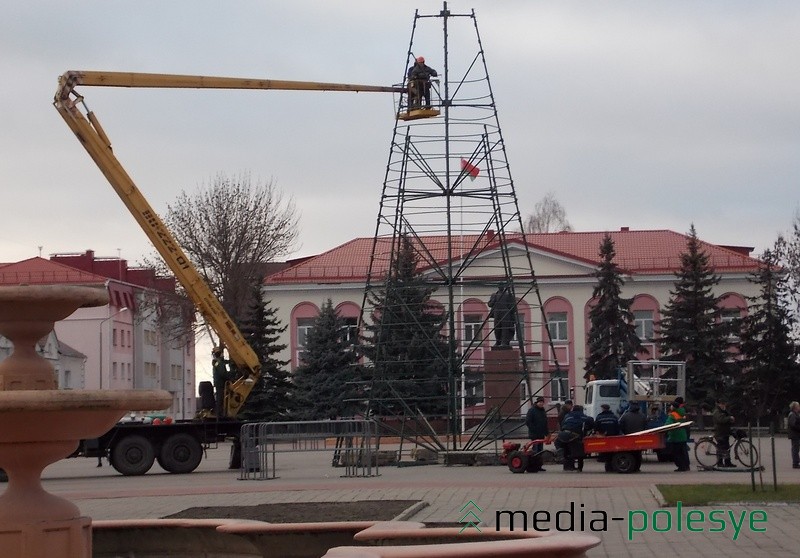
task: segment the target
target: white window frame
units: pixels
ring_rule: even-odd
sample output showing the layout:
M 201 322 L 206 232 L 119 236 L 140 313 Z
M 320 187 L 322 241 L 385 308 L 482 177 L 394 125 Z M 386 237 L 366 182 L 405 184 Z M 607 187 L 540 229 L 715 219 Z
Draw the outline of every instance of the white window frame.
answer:
M 655 321 L 655 312 L 652 310 L 635 310 L 633 311 L 635 331 L 641 341 L 652 341 L 655 337 L 654 323 Z M 645 313 L 649 313 L 649 317 L 642 315 Z
M 317 318 L 311 317 L 305 318 L 297 318 L 296 323 L 297 345 L 295 351 L 298 365 L 302 364 L 302 356 L 305 350 L 308 335 L 313 329 Z
M 547 312 L 547 327 L 551 341 L 559 343 L 564 343 L 569 342 L 569 313 L 565 311 L 560 311 L 556 312 Z

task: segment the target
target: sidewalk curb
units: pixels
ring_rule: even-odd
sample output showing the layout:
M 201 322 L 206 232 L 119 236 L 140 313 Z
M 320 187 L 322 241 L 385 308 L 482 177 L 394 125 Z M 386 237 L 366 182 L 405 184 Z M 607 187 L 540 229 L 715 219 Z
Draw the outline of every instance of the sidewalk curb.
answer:
M 663 496 L 660 492 L 655 484 L 649 485 L 649 490 L 651 494 L 657 502 L 659 507 L 667 507 L 667 503 Z
M 415 515 L 425 508 L 429 506 L 429 503 L 426 501 L 420 501 L 413 504 L 394 518 L 393 517 L 393 521 L 407 521 Z

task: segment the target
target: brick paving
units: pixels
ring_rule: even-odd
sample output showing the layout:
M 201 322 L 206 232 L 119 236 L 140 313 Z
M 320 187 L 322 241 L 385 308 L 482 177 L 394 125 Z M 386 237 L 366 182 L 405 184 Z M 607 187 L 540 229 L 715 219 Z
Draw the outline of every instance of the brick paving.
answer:
M 800 531 L 797 527 L 800 505 L 718 505 L 696 509 L 707 515 L 719 508 L 730 525 L 729 512 L 737 518 L 763 509 L 767 522 L 753 524 L 757 528 L 767 527 L 764 532 L 751 532 L 747 518 L 735 542 L 731 526 L 720 532 L 709 532 L 719 525 L 708 521 L 694 524 L 703 528 L 703 532 L 688 531 L 684 519 L 681 532 L 676 527 L 666 532 L 647 531 L 628 536 L 628 512 L 641 509 L 650 519 L 657 510 L 661 529 L 669 511 L 675 519 L 676 508 L 663 508 L 655 484 L 684 483 L 691 484 L 750 483 L 750 475 L 742 472 L 705 472 L 673 473 L 673 464 L 646 461 L 641 473 L 626 475 L 604 473 L 601 464 L 588 460 L 583 474 L 565 473 L 552 464 L 545 473 L 513 475 L 504 467 L 480 467 L 431 465 L 412 467 L 381 467 L 379 476 L 367 478 L 341 478 L 343 469 L 331 468 L 328 453 L 289 453 L 277 455 L 276 480 L 239 480 L 237 471 L 226 470 L 228 447 L 212 450 L 196 472 L 189 475 L 169 475 L 156 467 L 144 477 L 122 477 L 106 465 L 96 469 L 94 459 L 65 460 L 49 467 L 44 474 L 44 489 L 72 500 L 85 514 L 97 519 L 159 518 L 191 507 L 246 505 L 304 502 L 340 502 L 360 500 L 418 500 L 427 503 L 406 519 L 432 523 L 458 523 L 461 509 L 470 499 L 482 508 L 480 529 L 494 529 L 496 512 L 503 510 L 526 511 L 530 529 L 534 512 L 548 511 L 553 529 L 557 512 L 566 521 L 570 503 L 574 503 L 576 531 L 580 529 L 580 510 L 584 510 L 585 533 L 598 535 L 603 544 L 587 553 L 591 558 L 657 555 L 750 556 L 794 555 L 800 547 Z M 800 471 L 790 469 L 786 439 L 776 439 L 778 483 L 800 483 Z M 588 523 L 602 511 L 623 521 L 608 520 L 608 530 L 592 534 Z M 756 480 L 770 487 L 773 473 L 769 470 Z M 506 515 L 500 525 L 508 527 Z

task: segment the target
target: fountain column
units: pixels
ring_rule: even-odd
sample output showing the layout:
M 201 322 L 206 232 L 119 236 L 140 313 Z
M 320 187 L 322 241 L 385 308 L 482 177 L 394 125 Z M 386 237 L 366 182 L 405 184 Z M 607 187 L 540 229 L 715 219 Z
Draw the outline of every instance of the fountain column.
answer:
M 41 474 L 46 466 L 70 455 L 77 447 L 80 439 L 100 437 L 129 411 L 165 409 L 172 403 L 170 392 L 159 390 L 58 390 L 53 366 L 36 352 L 35 344 L 52 330 L 55 322 L 65 318 L 81 307 L 100 306 L 109 303 L 106 291 L 98 288 L 56 285 L 0 286 L 0 333 L 14 343 L 14 353 L 0 364 L 0 467 L 7 472 L 8 486 L 0 498 L 0 556 L 27 558 L 90 558 L 92 553 L 91 518 L 82 516 L 78 507 L 68 500 L 48 493 L 42 487 Z

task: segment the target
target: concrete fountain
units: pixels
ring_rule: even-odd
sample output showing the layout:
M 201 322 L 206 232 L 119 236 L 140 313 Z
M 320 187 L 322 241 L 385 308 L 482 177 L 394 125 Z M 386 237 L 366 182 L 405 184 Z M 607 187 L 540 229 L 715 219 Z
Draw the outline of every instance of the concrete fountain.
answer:
M 27 558 L 87 558 L 92 556 L 92 518 L 84 517 L 72 502 L 48 493 L 42 487 L 41 474 L 46 466 L 72 454 L 80 439 L 97 437 L 104 433 L 128 411 L 162 409 L 168 407 L 172 399 L 168 392 L 160 390 L 111 391 L 103 390 L 59 390 L 52 365 L 36 352 L 35 344 L 52 330 L 55 322 L 67 317 L 80 307 L 100 306 L 108 303 L 107 292 L 91 287 L 52 285 L 0 286 L 0 333 L 14 344 L 14 353 L 0 364 L 0 467 L 7 472 L 8 486 L 0 498 L 0 556 Z

